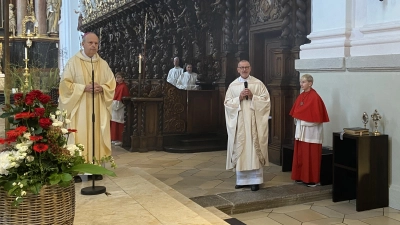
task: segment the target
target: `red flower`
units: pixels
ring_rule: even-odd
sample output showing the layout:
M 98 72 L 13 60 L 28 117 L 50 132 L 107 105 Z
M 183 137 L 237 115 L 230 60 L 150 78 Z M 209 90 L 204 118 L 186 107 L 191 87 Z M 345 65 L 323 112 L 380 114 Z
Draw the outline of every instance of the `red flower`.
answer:
M 35 97 L 38 97 L 44 94 L 39 90 L 33 90 L 29 93 L 28 94 Z
M 18 131 L 14 130 L 10 130 L 6 132 L 6 136 L 9 138 L 17 138 L 20 134 Z
M 42 118 L 40 119 L 39 120 L 39 124 L 42 128 L 46 129 L 52 125 L 52 123 L 51 119 L 47 118 Z
M 45 112 L 45 108 L 35 108 L 34 110 L 36 114 L 36 116 L 40 117 L 44 117 L 43 116 Z
M 28 128 L 24 126 L 20 126 L 16 128 L 15 131 L 19 133 L 19 135 L 23 134 L 24 132 L 28 130 Z
M 34 113 L 26 112 L 23 112 L 15 114 L 14 118 L 17 120 L 18 119 L 28 119 L 34 117 L 35 115 Z
M 21 93 L 15 93 L 14 96 L 13 95 L 15 101 L 17 102 L 21 100 L 22 100 L 23 96 L 23 94 Z
M 44 138 L 41 136 L 30 136 L 30 140 L 34 141 L 38 141 Z
M 37 97 L 32 94 L 28 93 L 27 95 L 26 93 L 25 100 L 25 104 L 29 106 L 33 105 L 34 102 L 36 98 Z
M 51 96 L 45 94 L 41 94 L 43 95 L 38 96 L 38 100 L 43 104 L 47 104 L 51 99 Z
M 68 129 L 69 134 L 70 133 L 74 133 L 78 131 L 75 129 Z
M 48 149 L 48 145 L 47 145 L 43 143 L 38 143 L 33 146 L 33 150 L 39 153 L 46 151 Z

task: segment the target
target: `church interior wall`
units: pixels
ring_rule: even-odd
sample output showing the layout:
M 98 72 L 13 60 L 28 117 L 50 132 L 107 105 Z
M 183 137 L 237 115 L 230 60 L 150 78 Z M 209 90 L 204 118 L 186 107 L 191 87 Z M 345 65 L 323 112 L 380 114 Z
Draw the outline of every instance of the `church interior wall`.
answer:
M 400 178 L 397 173 L 400 169 L 400 139 L 396 136 L 400 131 L 398 124 L 398 115 L 400 108 L 395 99 L 400 93 L 396 85 L 400 82 L 400 57 L 399 53 L 400 45 L 399 35 L 400 31 L 400 18 L 398 14 L 400 3 L 394 0 L 372 1 L 354 0 L 338 8 L 333 7 L 342 2 L 330 0 L 323 3 L 338 11 L 332 13 L 344 17 L 335 21 L 327 17 L 318 16 L 315 12 L 319 11 L 320 15 L 327 10 L 327 6 L 322 6 L 320 1 L 313 1 L 313 13 L 312 32 L 309 36 L 311 43 L 301 46 L 300 59 L 296 61 L 296 68 L 301 74 L 309 73 L 314 76 L 315 81 L 313 86 L 325 101 L 330 118 L 330 122 L 324 125 L 324 145 L 332 145 L 332 132 L 340 132 L 345 127 L 359 127 L 363 125 L 361 118 L 363 111 L 370 116 L 376 108 L 382 117 L 378 128 L 380 132 L 389 135 L 389 163 L 381 166 L 389 166 L 389 206 L 400 210 Z M 330 28 L 323 27 L 324 22 L 335 23 Z M 371 120 L 366 126 L 373 132 L 373 124 Z M 344 18 L 348 18 L 345 24 L 340 22 Z

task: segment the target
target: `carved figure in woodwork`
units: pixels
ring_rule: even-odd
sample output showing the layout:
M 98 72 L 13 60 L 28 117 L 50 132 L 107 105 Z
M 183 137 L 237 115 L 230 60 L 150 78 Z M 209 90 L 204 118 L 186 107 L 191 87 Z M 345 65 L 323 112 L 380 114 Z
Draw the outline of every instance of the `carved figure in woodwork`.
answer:
M 13 8 L 14 10 L 14 6 L 13 4 L 9 4 L 9 32 L 13 35 L 11 36 L 15 37 L 16 29 L 16 21 L 14 12 Z

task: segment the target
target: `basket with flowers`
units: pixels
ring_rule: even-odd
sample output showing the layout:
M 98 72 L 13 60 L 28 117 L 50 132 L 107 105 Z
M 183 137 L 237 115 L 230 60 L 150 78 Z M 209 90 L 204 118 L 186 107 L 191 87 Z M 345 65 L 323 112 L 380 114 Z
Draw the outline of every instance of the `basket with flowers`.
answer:
M 2 188 L 11 196 L 15 197 L 13 205 L 17 206 L 21 203 L 26 195 L 31 193 L 36 194 L 40 193 L 42 187 L 52 185 L 59 185 L 63 187 L 70 185 L 73 181 L 73 177 L 80 173 L 103 174 L 115 176 L 115 173 L 99 165 L 102 159 L 98 160 L 98 164 L 94 164 L 86 163 L 82 153 L 84 146 L 78 143 L 72 144 L 68 144 L 68 136 L 73 132 L 80 132 L 68 127 L 69 121 L 66 117 L 66 112 L 57 108 L 57 105 L 52 102 L 50 96 L 38 90 L 33 90 L 29 92 L 14 94 L 14 105 L 6 105 L 3 109 L 3 113 L 0 117 L 7 119 L 11 125 L 12 129 L 6 131 L 6 138 L 0 138 L 0 144 L 3 144 L 3 148 L 0 152 L 0 188 Z M 110 161 L 112 167 L 116 167 L 112 157 L 109 156 L 102 160 Z

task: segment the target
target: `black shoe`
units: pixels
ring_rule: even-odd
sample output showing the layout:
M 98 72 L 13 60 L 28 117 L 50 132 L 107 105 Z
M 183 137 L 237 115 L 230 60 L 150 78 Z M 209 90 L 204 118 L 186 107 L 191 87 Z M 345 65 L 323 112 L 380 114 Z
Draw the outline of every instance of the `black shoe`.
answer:
M 101 175 L 94 175 L 94 179 L 97 180 L 103 180 L 103 176 Z M 88 175 L 88 180 L 92 180 L 93 179 L 93 175 Z
M 239 189 L 244 188 L 249 186 L 247 185 L 235 185 L 235 189 Z
M 79 176 L 74 176 L 74 182 L 77 183 L 81 183 L 82 182 L 82 178 Z
M 255 185 L 251 185 L 251 191 L 258 191 L 259 189 L 259 185 L 257 184 Z

